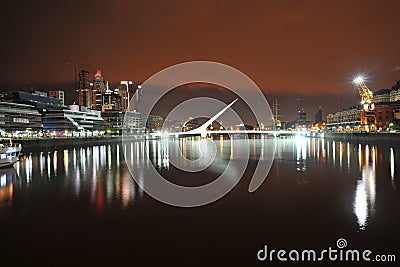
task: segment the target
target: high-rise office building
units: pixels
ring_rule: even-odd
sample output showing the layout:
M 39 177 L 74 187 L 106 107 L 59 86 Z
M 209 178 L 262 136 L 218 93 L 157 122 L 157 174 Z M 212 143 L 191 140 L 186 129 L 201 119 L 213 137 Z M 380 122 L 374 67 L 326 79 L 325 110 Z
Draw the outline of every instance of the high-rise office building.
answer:
M 315 124 L 321 123 L 323 120 L 322 115 L 323 107 L 321 106 L 320 105 L 315 115 Z
M 109 90 L 105 90 L 107 91 L 103 94 L 102 117 L 104 118 L 105 126 L 108 131 L 121 133 L 122 128 L 124 119 L 125 112 L 122 111 L 122 98 L 120 94 L 120 90 L 121 89 L 117 88 L 113 90 L 115 91 Z
M 92 107 L 92 96 L 91 81 L 90 72 L 86 70 L 82 70 L 79 74 L 79 88 L 77 89 L 78 99 L 78 105 L 90 108 Z
M 121 81 L 117 89 L 115 89 L 121 97 L 121 106 L 123 111 L 125 111 L 128 109 L 130 97 L 129 91 L 129 87 L 132 87 L 132 81 Z
M 307 114 L 303 108 L 302 109 L 298 111 L 298 117 L 299 115 L 298 119 L 301 120 L 305 121 L 307 117 Z
M 113 111 L 122 111 L 121 98 L 121 97 L 118 92 L 118 90 L 113 91 L 109 90 L 107 90 L 102 96 L 102 112 L 110 110 Z
M 97 70 L 96 75 L 95 73 L 94 78 L 92 92 L 92 103 L 91 107 L 93 110 L 97 110 L 101 111 L 102 110 L 103 100 L 103 95 L 106 91 L 106 85 L 103 79 L 103 78 L 102 74 L 100 70 Z
M 81 70 L 79 74 L 79 88 L 82 89 L 90 89 L 90 85 L 91 81 L 92 80 L 90 76 L 90 72 L 86 70 Z

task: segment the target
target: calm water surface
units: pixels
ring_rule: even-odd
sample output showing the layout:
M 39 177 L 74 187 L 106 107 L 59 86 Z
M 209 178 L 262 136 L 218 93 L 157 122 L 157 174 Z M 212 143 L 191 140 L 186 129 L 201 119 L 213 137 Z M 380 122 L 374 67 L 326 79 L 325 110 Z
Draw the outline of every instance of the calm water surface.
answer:
M 400 142 L 359 143 L 297 137 L 285 139 L 277 139 L 275 160 L 268 177 L 260 188 L 250 195 L 247 190 L 257 160 L 260 156 L 261 146 L 260 139 L 251 140 L 251 155 L 248 168 L 239 184 L 228 194 L 217 202 L 202 207 L 189 209 L 172 207 L 153 200 L 135 184 L 124 161 L 123 148 L 121 144 L 39 151 L 24 154 L 14 168 L 0 170 L 0 224 L 1 262 L 19 265 L 26 261 L 32 263 L 39 262 L 45 265 L 102 265 L 127 263 L 131 265 L 159 263 L 181 265 L 205 264 L 210 265 L 248 265 L 257 264 L 256 253 L 265 243 L 274 248 L 324 248 L 335 245 L 336 240 L 341 237 L 346 239 L 350 248 L 369 248 L 382 253 L 398 253 L 400 233 Z M 160 150 L 161 141 L 139 142 L 132 151 L 140 158 L 145 153 L 151 153 L 153 164 L 164 174 L 181 183 L 196 184 L 206 183 L 213 179 L 213 174 L 198 175 L 190 181 L 170 165 Z M 219 156 L 230 158 L 233 152 L 230 140 L 215 139 Z M 184 151 L 189 157 L 195 157 L 196 139 L 184 139 Z

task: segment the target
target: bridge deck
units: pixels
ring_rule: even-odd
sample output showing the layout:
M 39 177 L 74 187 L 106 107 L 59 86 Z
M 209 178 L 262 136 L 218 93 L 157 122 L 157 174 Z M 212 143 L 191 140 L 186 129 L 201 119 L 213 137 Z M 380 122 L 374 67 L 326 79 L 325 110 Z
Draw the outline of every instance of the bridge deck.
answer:
M 206 131 L 207 136 L 208 135 L 217 135 L 238 134 L 261 134 L 277 136 L 282 135 L 302 135 L 306 136 L 310 135 L 310 131 L 284 131 L 262 130 L 224 130 L 222 131 Z M 175 137 L 184 136 L 190 136 L 190 135 L 194 136 L 201 135 L 201 133 L 199 132 L 178 132 L 174 133 L 151 133 L 150 135 L 154 136 L 167 137 L 171 136 Z

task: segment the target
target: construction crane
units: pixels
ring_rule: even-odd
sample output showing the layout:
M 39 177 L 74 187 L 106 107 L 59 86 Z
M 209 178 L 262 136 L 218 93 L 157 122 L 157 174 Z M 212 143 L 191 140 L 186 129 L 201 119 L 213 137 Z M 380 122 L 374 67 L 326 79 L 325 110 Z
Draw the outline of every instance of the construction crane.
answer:
M 375 131 L 376 129 L 375 110 L 375 106 L 373 98 L 373 93 L 366 85 L 364 77 L 360 76 L 357 76 L 353 81 L 353 82 L 357 87 L 359 95 L 360 95 L 362 108 L 360 116 L 360 124 L 368 131 Z
M 97 65 L 85 64 L 78 63 L 75 61 L 74 63 L 68 62 L 67 61 L 67 66 L 74 67 L 74 77 L 75 89 L 78 89 L 78 71 L 79 67 L 92 67 L 97 68 Z

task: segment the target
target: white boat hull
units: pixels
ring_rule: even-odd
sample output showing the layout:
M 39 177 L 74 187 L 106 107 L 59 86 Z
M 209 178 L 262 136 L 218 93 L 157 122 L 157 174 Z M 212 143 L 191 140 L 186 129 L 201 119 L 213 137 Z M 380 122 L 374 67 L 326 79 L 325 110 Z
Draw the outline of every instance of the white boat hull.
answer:
M 23 147 L 19 144 L 0 144 L 0 168 L 5 167 L 9 167 L 11 166 L 18 161 L 20 152 L 21 152 L 22 148 Z
M 11 166 L 18 161 L 18 157 L 10 157 L 12 158 L 1 159 L 0 162 L 0 168 L 6 167 L 10 167 Z

